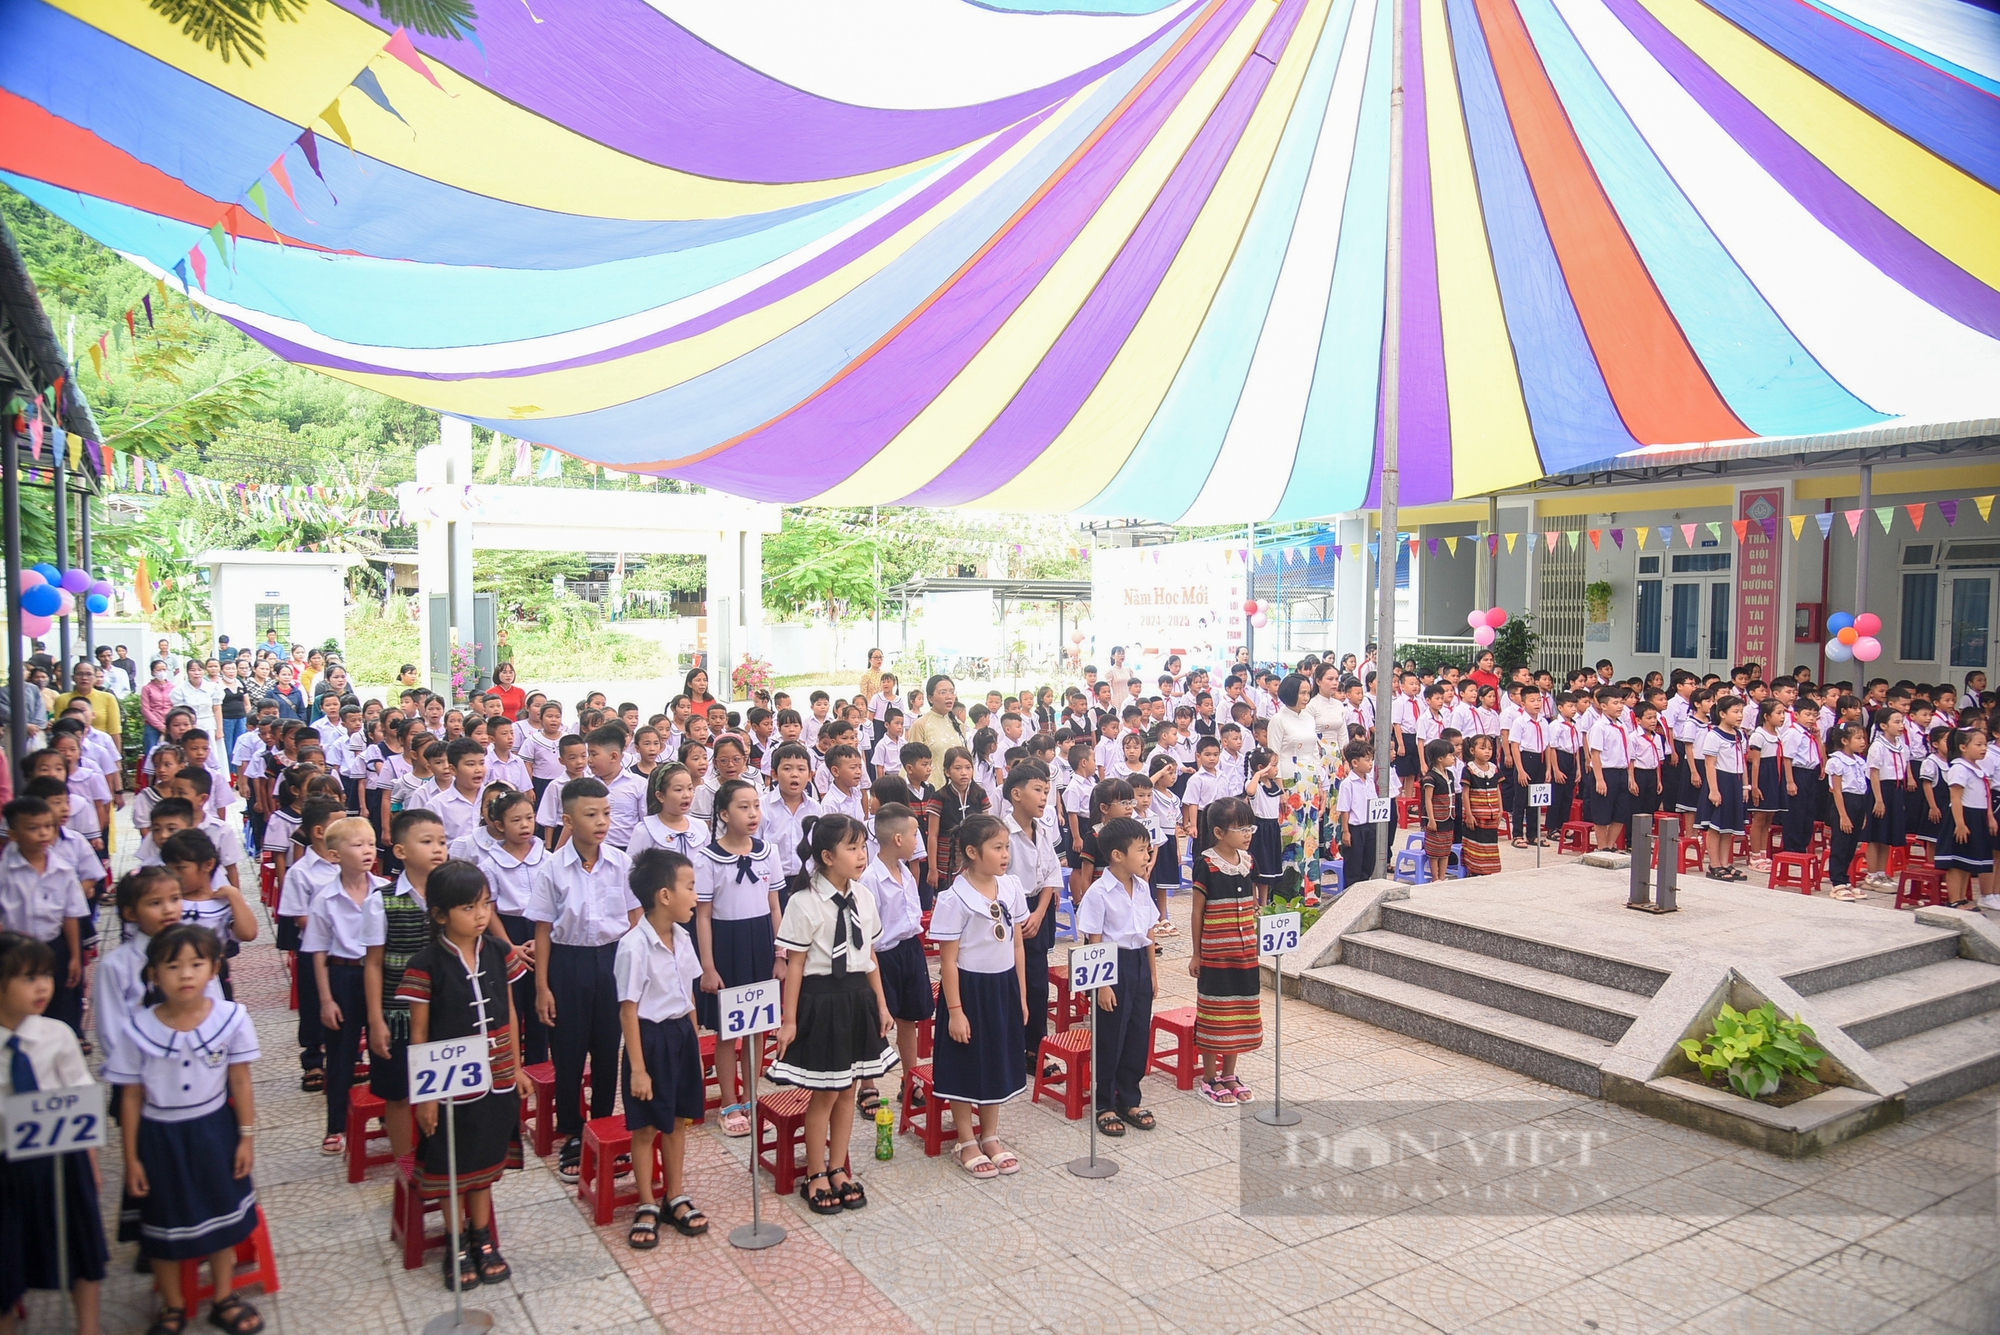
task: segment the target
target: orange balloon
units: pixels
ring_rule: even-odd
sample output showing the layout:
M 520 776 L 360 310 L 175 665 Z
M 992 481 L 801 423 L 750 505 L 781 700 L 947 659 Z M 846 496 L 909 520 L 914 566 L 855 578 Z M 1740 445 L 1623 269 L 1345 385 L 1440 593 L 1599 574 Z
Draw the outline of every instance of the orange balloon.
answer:
M 1860 638 L 1858 632 L 1851 626 L 1838 632 L 1836 637 L 1841 644 L 1852 646 Z

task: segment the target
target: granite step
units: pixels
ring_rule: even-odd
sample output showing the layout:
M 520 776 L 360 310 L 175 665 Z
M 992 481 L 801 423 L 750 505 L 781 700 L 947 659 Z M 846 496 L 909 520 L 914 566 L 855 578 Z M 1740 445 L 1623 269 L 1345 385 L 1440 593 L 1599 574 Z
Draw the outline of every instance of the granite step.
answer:
M 1302 996 L 1314 1003 L 1388 1029 L 1415 1037 L 1592 1097 L 1601 1095 L 1600 1065 L 1614 1046 L 1608 1041 L 1555 1024 L 1347 964 L 1308 970 L 1301 977 Z
M 1990 1011 L 1891 1042 L 1873 1050 L 1875 1055 L 1907 1083 L 1906 1106 L 1913 1113 L 2000 1082 L 2000 1011 Z
M 1463 922 L 1404 901 L 1383 905 L 1381 929 L 1569 978 L 1650 998 L 1665 984 L 1671 969 L 1653 968 L 1575 948 L 1566 944 Z
M 1373 930 L 1342 938 L 1343 962 L 1375 974 L 1399 980 L 1615 1043 L 1626 1033 L 1648 1000 L 1632 992 L 1395 931 Z
M 2000 966 L 1963 958 L 1953 958 L 1820 993 L 1815 998 L 1816 1008 L 1862 1047 L 1873 1049 L 2000 1008 Z

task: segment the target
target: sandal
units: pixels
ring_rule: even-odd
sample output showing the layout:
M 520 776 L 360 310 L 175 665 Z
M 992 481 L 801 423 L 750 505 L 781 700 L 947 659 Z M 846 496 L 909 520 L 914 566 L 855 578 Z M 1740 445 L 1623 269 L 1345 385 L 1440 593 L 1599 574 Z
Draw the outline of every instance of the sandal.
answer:
M 1150 1112 L 1141 1108 L 1127 1108 L 1119 1114 L 1128 1125 L 1140 1131 L 1149 1131 L 1156 1128 L 1157 1121 Z
M 1864 894 L 1855 890 L 1848 886 L 1841 886 L 1833 889 L 1830 894 L 1830 898 L 1846 902 L 1859 902 L 1865 898 Z
M 476 1258 L 481 1284 L 492 1284 L 504 1282 L 511 1277 L 511 1268 L 499 1251 L 497 1244 L 490 1229 L 471 1227 L 466 1230 L 470 1251 Z
M 819 1215 L 829 1215 L 839 1213 L 842 1207 L 838 1194 L 830 1185 L 830 1173 L 823 1171 L 807 1176 L 800 1184 L 800 1194 L 812 1212 Z M 827 1180 L 829 1184 L 825 1189 L 814 1188 L 813 1183 Z
M 748 1105 L 740 1103 L 724 1107 L 720 1113 L 721 1129 L 725 1135 L 733 1138 L 747 1136 L 752 1131 Z
M 1727 869 L 1711 867 L 1705 873 L 1707 879 L 1724 882 L 1730 882 L 1736 879 Z
M 964 1171 L 979 1180 L 988 1180 L 999 1176 L 998 1169 L 986 1155 L 980 1151 L 977 1141 L 969 1139 L 956 1142 L 954 1149 L 954 1159 Z M 975 1150 L 974 1154 L 969 1160 L 962 1151 L 969 1146 Z
M 1529 846 L 1528 841 L 1522 838 L 1515 838 L 1510 842 L 1513 848 L 1526 850 Z
M 668 1203 L 669 1221 L 682 1236 L 689 1237 L 699 1237 L 707 1233 L 710 1224 L 707 1218 L 693 1203 L 689 1196 L 683 1195 Z
M 183 1335 L 186 1327 L 187 1315 L 185 1309 L 176 1307 L 163 1307 L 154 1323 L 148 1329 L 146 1335 Z
M 266 1327 L 260 1314 L 236 1293 L 232 1291 L 213 1304 L 208 1317 L 209 1323 L 231 1335 L 256 1335 Z
M 1237 1101 L 1233 1091 L 1219 1079 L 1213 1081 L 1204 1079 L 1198 1082 L 1198 1091 L 1202 1097 L 1213 1104 L 1220 1106 L 1233 1106 Z
M 1104 1110 L 1097 1114 L 1096 1120 L 1099 1133 L 1112 1138 L 1123 1137 L 1126 1133 L 1126 1125 L 1119 1115 L 1111 1110 Z
M 922 1089 L 906 1082 L 899 1095 L 899 1099 L 908 1109 L 919 1110 L 927 1107 L 928 1103 L 927 1097 Z
M 661 1209 L 655 1204 L 641 1204 L 635 1211 L 634 1217 L 628 1231 L 628 1247 L 634 1250 L 650 1250 L 657 1247 Z
M 850 1170 L 844 1168 L 832 1171 L 845 1175 L 847 1180 L 839 1184 L 835 1189 L 844 1210 L 857 1210 L 865 1207 L 867 1203 L 866 1190 Z
M 324 1092 L 324 1070 L 316 1068 L 303 1072 L 300 1087 L 303 1092 L 314 1093 Z
M 1019 1172 L 1021 1165 L 1019 1158 L 999 1140 L 997 1136 L 982 1137 L 978 1142 L 981 1151 L 985 1152 L 986 1145 L 991 1144 L 997 1146 L 997 1151 L 987 1155 L 1000 1175 L 1011 1175 Z
M 333 1133 L 323 1138 L 320 1151 L 324 1156 L 338 1156 L 344 1153 L 346 1144 L 344 1133 Z
M 880 1093 L 876 1086 L 871 1085 L 862 1089 L 857 1096 L 856 1111 L 859 1116 L 872 1120 L 882 1101 Z
M 1224 1082 L 1226 1090 L 1234 1095 L 1234 1102 L 1240 1105 L 1253 1102 L 1253 1094 L 1247 1085 L 1238 1077 L 1228 1077 Z
M 478 1287 L 481 1282 L 481 1277 L 473 1247 L 472 1230 L 468 1224 L 461 1235 L 461 1247 L 456 1258 L 458 1282 L 460 1290 L 468 1290 Z M 452 1289 L 453 1259 L 448 1250 L 442 1265 L 444 1287 L 448 1290 Z

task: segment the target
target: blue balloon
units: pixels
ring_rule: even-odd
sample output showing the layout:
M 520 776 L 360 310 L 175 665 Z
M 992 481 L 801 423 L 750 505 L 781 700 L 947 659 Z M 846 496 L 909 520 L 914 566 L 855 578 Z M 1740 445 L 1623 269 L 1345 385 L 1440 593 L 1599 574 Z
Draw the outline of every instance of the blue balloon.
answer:
M 109 611 L 111 604 L 111 598 L 100 594 L 90 594 L 85 600 L 86 609 L 93 615 L 101 615 Z
M 49 563 L 39 563 L 31 567 L 43 576 L 44 580 L 53 585 L 59 585 L 62 573 L 59 568 Z
M 57 586 L 45 583 L 30 589 L 20 595 L 20 604 L 23 612 L 38 616 L 54 616 L 60 611 L 61 597 Z
M 1828 617 L 1827 624 L 1827 629 L 1830 634 L 1835 634 L 1854 625 L 1855 619 L 1852 614 L 1844 612 L 1837 612 Z

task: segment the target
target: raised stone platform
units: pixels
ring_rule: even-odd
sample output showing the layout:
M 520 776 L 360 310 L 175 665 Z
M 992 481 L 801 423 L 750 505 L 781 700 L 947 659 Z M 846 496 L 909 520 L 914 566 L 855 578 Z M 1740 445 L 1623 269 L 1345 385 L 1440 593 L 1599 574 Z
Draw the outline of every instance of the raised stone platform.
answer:
M 1980 914 L 1933 909 L 1911 913 L 1705 880 L 1683 883 L 1679 913 L 1658 916 L 1627 911 L 1625 874 L 1572 865 L 1415 886 L 1376 881 L 1349 889 L 1285 962 L 1285 987 L 1312 1002 L 1597 1097 L 1602 1097 L 1789 1156 L 1801 1155 L 2000 1080 L 2000 931 Z M 1689 1068 L 1677 1042 L 1706 1033 L 1724 1001 L 1746 1009 L 1766 1001 L 1809 1022 L 1829 1056 L 1820 1073 L 1828 1091 L 1780 1110 L 1675 1077 Z

